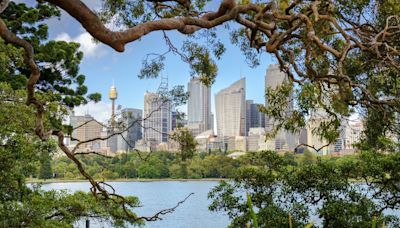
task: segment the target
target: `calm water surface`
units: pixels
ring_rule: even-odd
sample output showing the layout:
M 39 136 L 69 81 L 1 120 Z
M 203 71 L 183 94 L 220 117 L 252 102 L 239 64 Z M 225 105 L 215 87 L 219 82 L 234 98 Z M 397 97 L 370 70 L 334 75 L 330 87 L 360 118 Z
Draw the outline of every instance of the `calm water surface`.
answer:
M 216 181 L 155 181 L 153 182 L 110 182 L 118 194 L 125 195 L 133 195 L 138 197 L 144 207 L 136 208 L 134 212 L 141 216 L 150 216 L 163 209 L 174 207 L 176 203 L 182 200 L 193 191 L 194 195 L 190 196 L 185 203 L 180 205 L 173 213 L 162 216 L 163 220 L 159 221 L 146 223 L 145 227 L 156 228 L 218 228 L 226 227 L 230 222 L 228 216 L 221 212 L 212 212 L 207 209 L 211 201 L 206 197 L 209 191 L 219 183 Z M 89 191 L 90 184 L 86 182 L 74 182 L 70 183 L 54 183 L 46 184 L 41 187 L 45 190 L 56 189 L 56 190 L 65 189 L 72 191 L 82 190 L 83 191 Z M 110 227 L 109 224 L 91 222 L 90 227 Z M 83 223 L 79 223 L 76 227 L 84 227 Z

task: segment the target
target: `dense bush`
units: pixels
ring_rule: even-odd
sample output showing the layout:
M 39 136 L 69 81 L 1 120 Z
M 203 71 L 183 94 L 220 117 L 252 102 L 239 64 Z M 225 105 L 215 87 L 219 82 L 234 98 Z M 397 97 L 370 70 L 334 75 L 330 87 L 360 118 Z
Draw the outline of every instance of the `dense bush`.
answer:
M 316 157 L 311 153 L 295 156 L 284 155 L 280 157 L 276 152 L 270 151 L 251 153 L 241 159 L 241 166 L 237 171 L 233 181 L 224 181 L 209 193 L 209 197 L 213 199 L 210 209 L 216 211 L 225 211 L 232 219 L 231 227 L 244 227 L 252 221 L 250 210 L 244 193 L 249 193 L 256 211 L 258 223 L 263 227 L 289 227 L 289 216 L 294 227 L 303 227 L 313 219 L 318 218 L 318 226 L 329 227 L 370 227 L 375 222 L 380 226 L 399 227 L 399 218 L 384 213 L 400 209 L 400 198 L 398 189 L 400 165 L 400 153 L 383 154 L 371 151 L 362 151 L 356 155 L 338 158 Z

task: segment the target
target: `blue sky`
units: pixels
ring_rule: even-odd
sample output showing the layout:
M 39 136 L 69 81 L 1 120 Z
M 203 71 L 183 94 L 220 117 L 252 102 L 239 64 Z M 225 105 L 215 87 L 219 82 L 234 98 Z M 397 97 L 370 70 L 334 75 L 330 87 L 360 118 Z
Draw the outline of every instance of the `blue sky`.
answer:
M 168 49 L 165 43 L 161 32 L 152 33 L 133 43 L 128 44 L 124 53 L 119 53 L 105 45 L 93 43 L 89 34 L 84 30 L 82 26 L 71 17 L 65 13 L 63 13 L 61 20 L 52 19 L 49 23 L 49 33 L 50 39 L 56 39 L 69 41 L 73 41 L 81 43 L 81 49 L 84 53 L 84 58 L 81 64 L 80 70 L 86 77 L 86 84 L 89 88 L 89 92 L 100 92 L 103 98 L 101 103 L 95 104 L 91 104 L 86 107 L 80 107 L 76 109 L 78 115 L 87 112 L 99 119 L 102 120 L 108 116 L 110 104 L 107 95 L 108 90 L 114 79 L 119 95 L 116 103 L 124 107 L 138 108 L 143 109 L 143 96 L 146 91 L 155 91 L 160 83 L 160 79 L 139 79 L 137 76 L 139 72 L 143 58 L 149 53 L 163 53 Z M 217 63 L 219 69 L 217 78 L 212 87 L 212 110 L 214 110 L 214 94 L 241 78 L 241 76 L 246 77 L 246 99 L 251 99 L 259 103 L 264 103 L 264 76 L 268 65 L 277 61 L 270 55 L 266 54 L 261 56 L 261 65 L 253 69 L 249 67 L 246 62 L 238 47 L 231 45 L 229 39 L 228 32 L 221 28 L 217 31 L 226 46 L 226 52 Z M 165 68 L 162 74 L 167 75 L 169 79 L 169 87 L 176 85 L 187 85 L 190 78 L 190 70 L 187 64 L 182 62 L 179 57 L 171 54 L 166 57 Z M 185 37 L 177 32 L 168 32 L 168 34 L 176 46 L 180 46 Z M 90 7 L 94 8 L 98 7 L 98 1 L 88 0 L 86 2 Z M 186 107 L 180 107 L 181 110 L 186 112 Z

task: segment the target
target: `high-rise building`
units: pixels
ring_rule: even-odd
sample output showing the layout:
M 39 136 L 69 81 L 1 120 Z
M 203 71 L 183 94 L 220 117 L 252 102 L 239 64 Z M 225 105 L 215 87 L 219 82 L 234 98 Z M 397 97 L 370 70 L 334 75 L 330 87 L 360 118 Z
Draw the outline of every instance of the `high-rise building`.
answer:
M 215 105 L 217 125 L 217 133 L 219 137 L 242 136 L 246 136 L 246 111 L 245 88 L 245 78 L 242 78 L 234 83 L 228 87 L 218 92 L 215 96 Z
M 194 135 L 198 135 L 200 133 L 208 130 L 212 128 L 213 122 L 211 111 L 211 88 L 205 85 L 196 77 L 192 77 L 188 84 L 188 88 L 189 96 L 187 108 L 189 129 L 193 129 L 198 128 Z
M 70 124 L 74 129 L 71 136 L 71 144 L 69 145 L 76 145 L 78 141 L 85 141 L 93 139 L 98 138 L 101 136 L 101 131 L 102 133 L 103 126 L 99 123 L 91 116 L 87 114 L 88 115 L 80 116 L 76 116 L 74 115 L 70 116 Z M 97 142 L 96 141 L 92 141 L 94 142 L 91 142 L 80 145 L 80 148 L 92 149 L 93 145 Z
M 168 142 L 168 134 L 171 130 L 172 126 L 171 107 L 171 103 L 163 97 L 156 93 L 146 92 L 144 96 L 143 124 L 143 137 L 146 142 L 157 145 L 163 142 Z
M 265 77 L 265 86 L 266 90 L 269 89 L 276 89 L 289 79 L 286 74 L 280 70 L 279 64 L 271 64 L 268 68 Z M 275 138 L 275 150 L 293 150 L 299 143 L 299 136 L 281 129 L 277 134 Z M 265 127 L 267 132 L 273 130 L 276 124 L 276 120 L 272 117 L 265 115 Z M 288 102 L 289 104 L 285 111 L 286 115 L 291 113 L 293 109 L 293 103 L 290 96 Z M 269 102 L 266 96 L 265 101 L 265 107 L 269 107 Z
M 211 113 L 211 118 L 210 116 L 211 123 L 210 121 L 211 126 L 210 130 L 212 130 L 212 132 L 216 132 L 214 130 L 214 119 L 215 121 L 214 117 L 214 113 Z
M 254 103 L 253 100 L 247 100 L 246 103 L 246 135 L 249 135 L 249 129 L 252 128 L 264 128 L 265 126 L 265 114 L 261 112 L 260 111 L 258 107 L 259 104 Z
M 173 130 L 177 128 L 178 127 L 177 124 L 178 115 L 177 111 L 172 111 L 171 114 L 171 130 Z
M 183 118 L 183 117 L 179 111 L 175 110 L 171 112 L 171 130 L 175 130 L 177 128 L 184 127 L 182 126 L 187 126 L 187 119 Z
M 138 109 L 130 108 L 126 108 L 121 110 L 121 116 L 119 120 L 119 121 L 122 125 L 122 129 L 119 129 L 124 132 L 120 134 L 122 135 L 118 135 L 118 143 L 117 150 L 120 151 L 126 151 L 134 148 L 137 141 L 141 139 L 142 139 L 142 130 L 141 126 L 142 118 L 142 110 Z
M 288 79 L 285 73 L 281 71 L 278 64 L 270 64 L 268 68 L 265 77 L 265 89 L 276 89 L 280 86 L 286 81 L 288 80 Z M 267 131 L 269 131 L 273 129 L 274 124 L 274 120 L 272 117 L 266 116 L 265 117 L 265 126 Z M 265 107 L 268 107 L 269 103 L 267 97 L 265 97 Z M 288 107 L 289 110 L 292 107 Z

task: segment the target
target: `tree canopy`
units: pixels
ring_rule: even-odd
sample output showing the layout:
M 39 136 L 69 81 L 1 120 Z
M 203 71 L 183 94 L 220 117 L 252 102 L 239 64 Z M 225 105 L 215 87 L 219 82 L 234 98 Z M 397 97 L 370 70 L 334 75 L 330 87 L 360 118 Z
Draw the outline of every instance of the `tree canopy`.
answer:
M 377 152 L 392 152 L 399 149 L 390 137 L 399 133 L 398 119 L 400 104 L 399 88 L 400 44 L 400 3 L 396 0 L 379 1 L 375 0 L 345 1 L 341 0 L 301 1 L 222 0 L 214 9 L 207 0 L 101 0 L 103 8 L 95 12 L 79 0 L 41 0 L 33 7 L 4 0 L 0 0 L 0 51 L 0 80 L 5 83 L 1 88 L 3 116 L 21 116 L 21 120 L 2 125 L 1 143 L 6 142 L 1 148 L 2 153 L 10 153 L 12 141 L 21 146 L 33 137 L 39 142 L 55 136 L 59 147 L 69 159 L 73 161 L 79 171 L 91 184 L 92 197 L 109 203 L 116 210 L 129 221 L 155 220 L 159 214 L 154 217 L 138 217 L 128 209 L 136 205 L 137 201 L 119 195 L 109 189 L 106 184 L 95 180 L 85 169 L 75 153 L 64 144 L 64 137 L 73 130 L 62 122 L 67 110 L 90 100 L 99 101 L 100 94 L 87 95 L 87 88 L 84 84 L 85 76 L 79 74 L 79 64 L 82 59 L 82 53 L 78 51 L 79 44 L 60 41 L 48 41 L 46 19 L 59 16 L 61 9 L 73 17 L 97 40 L 122 53 L 126 44 L 136 41 L 152 32 L 161 31 L 170 51 L 189 64 L 193 74 L 200 75 L 202 82 L 208 85 L 213 83 L 218 71 L 217 60 L 223 57 L 225 49 L 216 27 L 223 27 L 231 36 L 231 41 L 241 49 L 251 66 L 257 66 L 259 53 L 266 52 L 274 56 L 280 65 L 280 69 L 288 75 L 289 80 L 279 88 L 266 91 L 269 107 L 261 107 L 261 111 L 277 120 L 275 132 L 281 129 L 296 131 L 305 126 L 307 119 L 315 113 L 324 113 L 324 121 L 313 130 L 330 143 L 337 138 L 341 119 L 357 114 L 365 118 L 365 132 L 360 148 Z M 143 69 L 139 76 L 143 78 L 156 77 L 162 68 L 166 53 L 161 53 L 154 58 L 148 58 L 143 63 Z M 187 36 L 187 40 L 178 48 L 173 45 L 166 31 L 177 31 Z M 12 162 L 19 163 L 30 157 L 23 152 L 37 154 L 31 147 L 18 150 L 21 157 Z M 17 165 L 10 167 L 9 173 L 17 173 L 23 179 L 23 172 Z M 112 20 L 121 30 L 113 31 L 105 25 Z M 292 101 L 296 107 L 288 113 L 285 109 Z M 201 38 L 204 34 L 209 38 L 206 45 Z M 113 210 L 109 215 L 117 216 Z

